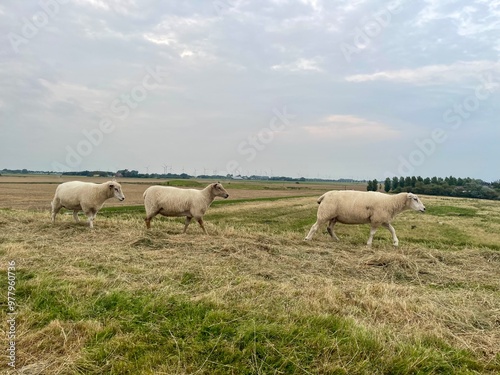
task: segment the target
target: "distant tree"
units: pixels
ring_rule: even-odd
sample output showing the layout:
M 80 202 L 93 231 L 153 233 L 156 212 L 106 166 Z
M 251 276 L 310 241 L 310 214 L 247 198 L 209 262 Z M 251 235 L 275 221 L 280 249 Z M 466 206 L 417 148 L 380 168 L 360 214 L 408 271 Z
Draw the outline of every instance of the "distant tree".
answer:
M 405 179 L 402 175 L 399 180 L 399 185 L 401 188 L 405 187 Z
M 431 179 L 428 177 L 426 177 L 423 181 L 425 185 L 430 185 L 431 183 Z
M 377 191 L 378 189 L 378 183 L 377 179 L 374 179 L 372 182 L 372 191 Z
M 411 186 L 414 187 L 416 186 L 417 178 L 414 176 L 412 176 L 411 179 Z
M 434 184 L 438 184 L 438 178 L 435 176 L 431 178 L 431 183 Z
M 421 176 L 420 176 L 417 177 L 417 182 L 422 182 L 423 184 L 424 180 Z
M 395 176 L 394 178 L 393 176 L 392 183 L 392 190 L 394 190 L 398 188 L 399 184 L 399 178 Z
M 367 191 L 372 191 L 373 189 L 373 185 L 371 180 L 370 179 L 367 183 Z
M 464 181 L 463 179 L 459 177 L 457 180 L 457 184 L 455 185 L 459 186 L 463 186 L 465 182 Z
M 384 191 L 388 193 L 391 189 L 391 180 L 388 176 L 385 180 L 384 185 Z
M 411 187 L 412 185 L 412 181 L 411 177 L 407 176 L 405 179 L 405 186 L 407 187 Z

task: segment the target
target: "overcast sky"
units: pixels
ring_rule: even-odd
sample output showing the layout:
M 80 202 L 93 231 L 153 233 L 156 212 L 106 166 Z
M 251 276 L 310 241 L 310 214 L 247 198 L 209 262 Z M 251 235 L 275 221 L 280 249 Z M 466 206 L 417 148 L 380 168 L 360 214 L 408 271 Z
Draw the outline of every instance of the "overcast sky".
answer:
M 53 0 L 31 1 L 6 0 L 0 4 L 0 168 L 44 170 L 101 170 L 136 169 L 142 172 L 231 173 L 335 178 L 378 179 L 396 175 L 449 176 L 473 177 L 491 181 L 500 179 L 500 121 L 500 0 L 397 0 L 393 2 L 369 0 L 210 0 L 186 1 L 145 0 Z

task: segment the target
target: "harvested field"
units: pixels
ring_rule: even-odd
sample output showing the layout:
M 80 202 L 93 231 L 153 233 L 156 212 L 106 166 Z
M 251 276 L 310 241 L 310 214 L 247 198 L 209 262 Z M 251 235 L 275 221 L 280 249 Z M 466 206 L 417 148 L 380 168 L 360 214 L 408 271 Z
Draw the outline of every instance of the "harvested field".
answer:
M 109 178 L 92 177 L 94 178 L 80 177 L 57 176 L 27 176 L 23 177 L 9 176 L 0 176 L 0 208 L 8 208 L 36 210 L 43 210 L 50 209 L 50 203 L 54 195 L 55 190 L 58 184 L 68 181 L 76 180 L 97 183 L 101 183 L 109 180 Z M 315 195 L 319 196 L 328 190 L 351 189 L 361 190 L 365 189 L 365 184 L 336 184 L 332 183 L 316 184 L 311 183 L 301 184 L 276 182 L 268 183 L 257 182 L 223 181 L 223 184 L 228 191 L 232 199 L 242 199 Z M 122 203 L 115 200 L 106 201 L 105 206 L 136 205 L 143 204 L 142 194 L 150 185 L 166 183 L 167 180 L 122 178 L 117 180 L 121 183 L 127 201 Z M 187 180 L 194 186 L 188 186 L 200 189 L 214 181 L 208 180 L 201 180 L 195 181 Z M 174 180 L 182 183 L 182 180 Z

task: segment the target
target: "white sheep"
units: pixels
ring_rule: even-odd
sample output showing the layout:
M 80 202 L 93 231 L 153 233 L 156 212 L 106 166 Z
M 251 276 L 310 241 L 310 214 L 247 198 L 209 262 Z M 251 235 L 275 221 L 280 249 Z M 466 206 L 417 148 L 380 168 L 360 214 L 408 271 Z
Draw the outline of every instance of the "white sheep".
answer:
M 327 229 L 328 232 L 333 239 L 339 240 L 333 230 L 334 225 L 338 222 L 345 224 L 371 224 L 370 235 L 366 245 L 371 246 L 374 234 L 381 225 L 389 230 L 392 236 L 394 246 L 398 246 L 399 242 L 394 229 L 390 223 L 396 215 L 405 210 L 411 209 L 422 212 L 425 212 L 425 207 L 418 197 L 414 194 L 410 193 L 401 193 L 392 195 L 375 192 L 349 191 L 329 191 L 320 197 L 317 201 L 319 205 L 317 213 L 317 221 L 311 228 L 305 240 L 311 240 L 318 228 L 325 223 L 329 222 Z
M 89 227 L 93 229 L 93 222 L 96 215 L 106 200 L 115 197 L 122 202 L 126 198 L 122 192 L 121 185 L 115 181 L 110 181 L 100 184 L 77 181 L 61 183 L 56 190 L 54 198 L 51 204 L 52 208 L 52 222 L 55 222 L 55 218 L 60 209 L 64 207 L 69 210 L 73 210 L 73 216 L 76 222 L 79 222 L 78 212 L 83 211 L 88 218 Z
M 146 213 L 145 223 L 149 230 L 151 220 L 158 214 L 165 216 L 186 216 L 184 230 L 184 234 L 193 217 L 198 222 L 205 234 L 208 234 L 203 223 L 203 216 L 210 205 L 217 196 L 227 198 L 229 195 L 220 183 L 212 183 L 202 190 L 190 189 L 183 189 L 175 187 L 161 186 L 150 186 L 143 194 Z

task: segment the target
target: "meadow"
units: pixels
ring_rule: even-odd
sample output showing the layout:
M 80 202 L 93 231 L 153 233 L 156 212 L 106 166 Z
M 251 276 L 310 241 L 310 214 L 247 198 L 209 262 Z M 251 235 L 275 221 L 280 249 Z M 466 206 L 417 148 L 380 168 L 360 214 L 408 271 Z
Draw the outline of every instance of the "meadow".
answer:
M 59 215 L 55 224 L 50 223 L 49 207 L 58 177 L 29 177 L 25 180 L 2 176 L 0 180 L 0 244 L 3 347 L 7 347 L 8 336 L 7 272 L 9 262 L 15 261 L 15 321 L 17 373 L 9 370 L 7 350 L 2 350 L 0 372 L 29 374 L 500 374 L 500 201 L 421 196 L 427 213 L 404 212 L 393 221 L 400 241 L 399 249 L 392 246 L 389 232 L 380 228 L 370 249 L 365 244 L 369 234 L 369 226 L 336 225 L 340 242 L 332 241 L 323 227 L 310 242 L 302 240 L 315 220 L 317 197 L 329 189 L 364 188 L 355 185 L 223 182 L 231 197 L 226 200 L 216 199 L 205 216 L 208 237 L 195 223 L 182 235 L 183 218 L 154 218 L 151 230 L 145 228 L 141 194 L 152 181 L 126 180 L 122 184 L 127 199 L 122 203 L 110 200 L 98 214 L 92 231 L 83 222 L 75 223 L 70 213 Z M 205 181 L 191 181 L 188 185 L 204 187 Z

